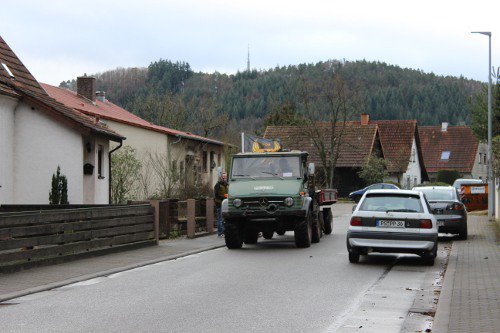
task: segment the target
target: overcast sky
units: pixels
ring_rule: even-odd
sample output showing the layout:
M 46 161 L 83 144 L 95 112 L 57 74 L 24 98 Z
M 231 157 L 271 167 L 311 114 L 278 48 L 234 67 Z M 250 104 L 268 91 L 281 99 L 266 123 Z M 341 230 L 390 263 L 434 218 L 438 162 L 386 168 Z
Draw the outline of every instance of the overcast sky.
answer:
M 246 69 L 248 45 L 250 49 L 251 68 L 264 70 L 278 66 L 312 63 L 334 59 L 379 61 L 442 75 L 462 76 L 483 81 L 488 79 L 488 37 L 474 34 L 470 31 L 492 31 L 492 66 L 500 66 L 500 0 L 440 0 L 398 1 L 380 0 L 366 1 L 344 0 L 253 0 L 249 1 L 229 0 L 147 0 L 127 1 L 17 0 L 3 2 L 0 6 L 0 34 L 39 81 L 56 85 L 65 80 L 120 67 L 145 67 L 158 58 L 188 62 L 194 71 L 234 73 Z

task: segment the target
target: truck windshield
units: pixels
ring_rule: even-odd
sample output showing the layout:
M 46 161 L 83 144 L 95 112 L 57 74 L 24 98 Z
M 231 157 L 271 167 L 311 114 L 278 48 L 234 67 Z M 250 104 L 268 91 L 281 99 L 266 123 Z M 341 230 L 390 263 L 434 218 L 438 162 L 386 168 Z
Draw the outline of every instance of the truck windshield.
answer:
M 300 158 L 297 156 L 257 156 L 253 157 L 245 156 L 240 157 L 234 157 L 233 160 L 231 179 L 248 178 L 267 178 L 271 177 L 282 178 L 301 178 L 300 167 Z

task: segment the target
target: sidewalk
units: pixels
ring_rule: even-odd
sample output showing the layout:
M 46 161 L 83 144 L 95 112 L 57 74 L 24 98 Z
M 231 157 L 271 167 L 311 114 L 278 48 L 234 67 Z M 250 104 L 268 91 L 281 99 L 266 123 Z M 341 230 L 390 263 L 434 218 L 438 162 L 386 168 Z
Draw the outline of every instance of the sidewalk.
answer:
M 454 240 L 446 272 L 434 322 L 432 332 L 500 332 L 500 247 L 494 222 L 489 222 L 486 216 L 479 216 L 469 215 L 468 222 L 469 238 L 465 241 Z
M 153 246 L 87 258 L 56 265 L 38 267 L 14 273 L 0 274 L 0 302 L 33 293 L 47 290 L 74 283 L 131 269 L 163 261 L 170 260 L 216 248 L 225 246 L 224 239 L 213 235 L 191 239 L 184 238 L 161 241 L 159 246 Z

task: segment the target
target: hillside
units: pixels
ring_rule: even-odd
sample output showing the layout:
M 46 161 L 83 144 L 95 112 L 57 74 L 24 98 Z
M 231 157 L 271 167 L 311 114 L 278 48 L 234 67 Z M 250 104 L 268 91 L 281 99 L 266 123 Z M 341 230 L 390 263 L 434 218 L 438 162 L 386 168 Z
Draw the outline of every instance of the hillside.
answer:
M 161 125 L 196 132 L 203 135 L 224 135 L 234 136 L 238 131 L 259 132 L 263 130 L 263 121 L 269 113 L 291 104 L 298 114 L 303 112 L 301 96 L 305 86 L 314 91 L 328 89 L 325 83 L 334 71 L 340 74 L 350 88 L 356 91 L 360 100 L 358 114 L 365 112 L 373 119 L 417 119 L 420 125 L 437 125 L 446 120 L 453 125 L 470 123 L 470 98 L 481 90 L 482 83 L 460 77 L 445 77 L 383 63 L 362 61 L 346 62 L 331 61 L 274 68 L 269 70 L 245 72 L 229 75 L 215 72 L 211 74 L 193 72 L 188 63 L 160 60 L 145 68 L 121 68 L 96 74 L 98 90 L 105 91 L 109 100 L 150 121 Z M 313 101 L 319 120 L 325 106 L 319 101 Z M 61 82 L 61 86 L 74 88 L 74 81 Z

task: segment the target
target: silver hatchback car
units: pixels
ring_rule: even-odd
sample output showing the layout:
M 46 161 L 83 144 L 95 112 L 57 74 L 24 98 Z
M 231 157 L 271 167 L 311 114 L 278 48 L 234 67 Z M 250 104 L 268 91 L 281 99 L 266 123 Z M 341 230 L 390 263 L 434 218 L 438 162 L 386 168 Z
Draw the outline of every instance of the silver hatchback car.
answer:
M 371 252 L 400 253 L 409 253 L 416 254 L 424 258 L 425 264 L 432 266 L 437 255 L 438 233 L 437 221 L 423 193 L 418 191 L 402 190 L 370 190 L 365 193 L 353 212 L 347 235 L 347 248 L 350 262 L 355 263 L 359 261 L 361 255 L 366 255 Z

